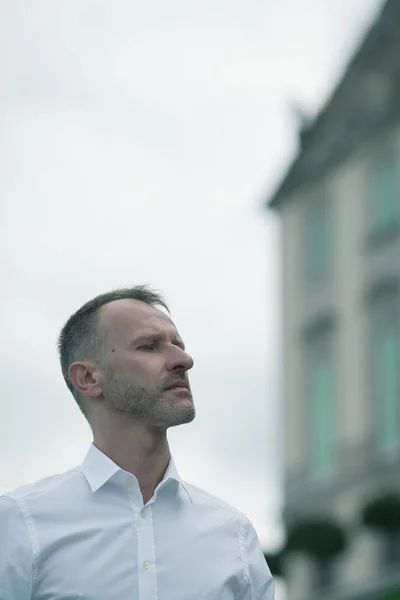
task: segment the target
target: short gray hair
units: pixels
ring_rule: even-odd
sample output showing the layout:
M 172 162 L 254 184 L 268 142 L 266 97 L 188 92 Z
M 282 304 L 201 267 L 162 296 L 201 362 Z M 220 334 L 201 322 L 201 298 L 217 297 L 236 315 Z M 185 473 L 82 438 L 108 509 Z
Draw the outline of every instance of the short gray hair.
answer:
M 104 333 L 99 326 L 98 311 L 101 306 L 120 299 L 132 299 L 142 301 L 149 305 L 163 307 L 169 312 L 166 302 L 161 294 L 146 285 L 139 285 L 131 288 L 123 288 L 104 293 L 88 301 L 71 316 L 61 330 L 58 340 L 58 349 L 63 377 L 67 386 L 71 392 L 83 414 L 87 417 L 82 397 L 74 387 L 69 377 L 69 369 L 71 364 L 76 361 L 85 359 L 100 360 L 104 347 Z

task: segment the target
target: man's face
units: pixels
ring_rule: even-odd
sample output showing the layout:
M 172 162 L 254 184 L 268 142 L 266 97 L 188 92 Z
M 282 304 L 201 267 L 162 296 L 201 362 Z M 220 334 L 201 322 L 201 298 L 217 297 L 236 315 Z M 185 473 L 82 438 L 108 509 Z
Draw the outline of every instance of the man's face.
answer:
M 103 386 L 103 395 L 111 410 L 115 411 L 125 418 L 141 422 L 149 426 L 163 429 L 192 421 L 195 416 L 195 410 L 190 389 L 187 372 L 193 365 L 193 359 L 185 352 L 183 343 L 172 321 L 161 311 L 140 301 L 127 299 L 115 301 L 100 308 L 100 325 L 106 333 L 106 356 Z

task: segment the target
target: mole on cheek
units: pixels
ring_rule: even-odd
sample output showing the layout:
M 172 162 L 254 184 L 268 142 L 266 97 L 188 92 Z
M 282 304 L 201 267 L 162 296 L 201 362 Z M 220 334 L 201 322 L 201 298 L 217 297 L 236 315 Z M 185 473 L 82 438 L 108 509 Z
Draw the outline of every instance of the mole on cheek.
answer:
M 113 348 L 112 351 L 113 354 L 115 352 L 115 348 Z

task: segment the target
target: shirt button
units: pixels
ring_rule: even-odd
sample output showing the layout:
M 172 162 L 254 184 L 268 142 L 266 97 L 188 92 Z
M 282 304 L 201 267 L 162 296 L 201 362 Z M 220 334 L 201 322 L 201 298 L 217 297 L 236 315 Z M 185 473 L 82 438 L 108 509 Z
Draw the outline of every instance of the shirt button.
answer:
M 143 566 L 144 569 L 149 569 L 150 565 L 150 562 L 148 561 L 144 561 Z
M 140 515 L 142 519 L 145 519 L 146 515 L 145 511 L 143 510 L 141 510 Z

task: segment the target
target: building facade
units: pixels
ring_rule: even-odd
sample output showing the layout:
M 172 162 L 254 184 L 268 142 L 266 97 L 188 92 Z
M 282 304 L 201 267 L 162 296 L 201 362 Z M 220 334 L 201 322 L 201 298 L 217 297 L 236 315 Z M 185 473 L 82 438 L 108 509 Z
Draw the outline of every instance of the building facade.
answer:
M 311 545 L 298 540 L 284 551 L 283 562 L 289 600 L 338 599 L 348 600 L 400 598 L 400 0 L 389 0 L 351 61 L 342 79 L 326 105 L 311 126 L 301 132 L 299 153 L 267 206 L 279 212 L 282 232 L 283 322 L 285 425 L 285 498 L 284 519 L 287 532 L 295 529 L 296 525 L 313 521 L 331 521 L 345 540 L 341 547 L 327 544 L 325 529 L 313 529 L 315 538 Z

